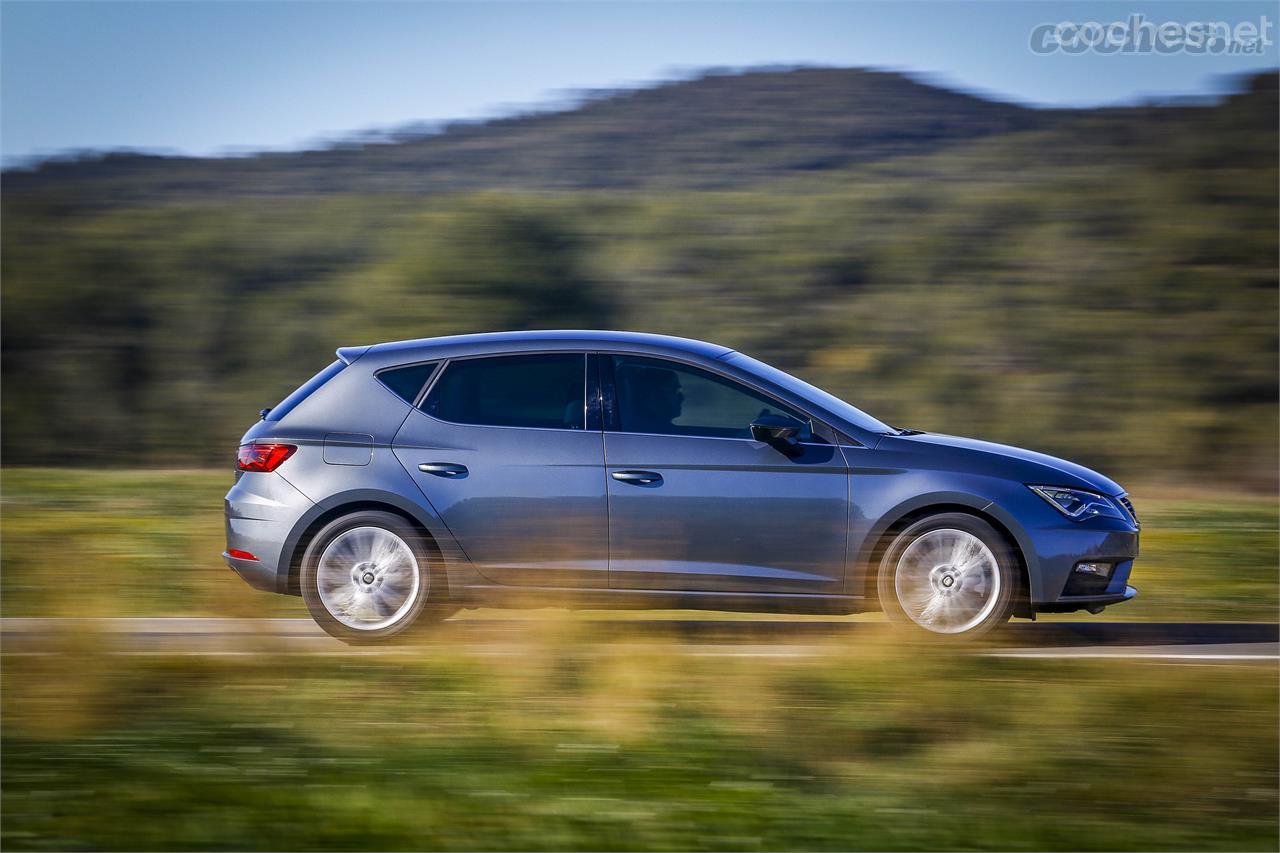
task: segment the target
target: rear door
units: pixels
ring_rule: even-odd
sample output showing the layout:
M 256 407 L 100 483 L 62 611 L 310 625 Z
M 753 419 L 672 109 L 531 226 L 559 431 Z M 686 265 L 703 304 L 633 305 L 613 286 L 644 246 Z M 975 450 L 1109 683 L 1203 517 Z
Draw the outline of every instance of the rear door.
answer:
M 674 360 L 627 355 L 602 355 L 605 398 L 607 484 L 610 510 L 610 586 L 620 588 L 739 592 L 840 593 L 843 589 L 848 510 L 848 473 L 840 448 L 822 436 L 825 428 L 804 414 L 723 374 Z M 762 414 L 789 415 L 805 422 L 799 445 L 789 454 L 751 438 L 750 423 Z
M 598 587 L 607 585 L 608 549 L 607 502 L 603 470 L 603 443 L 593 378 L 588 389 L 585 352 L 559 352 L 489 356 L 451 360 L 444 365 L 417 410 L 410 415 L 394 440 L 394 452 L 419 485 L 478 571 L 493 582 L 516 585 Z

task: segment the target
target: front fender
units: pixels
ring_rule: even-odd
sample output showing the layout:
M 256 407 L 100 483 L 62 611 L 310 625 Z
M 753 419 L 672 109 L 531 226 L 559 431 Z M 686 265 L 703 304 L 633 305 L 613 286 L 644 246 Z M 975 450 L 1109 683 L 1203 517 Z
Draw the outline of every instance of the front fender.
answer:
M 1022 524 L 1000 504 L 1015 500 L 1023 486 L 994 478 L 963 477 L 964 483 L 950 477 L 939 476 L 940 472 L 886 471 L 882 469 L 872 476 L 860 476 L 856 469 L 852 474 L 848 562 L 846 592 L 872 598 L 877 567 L 877 549 L 888 532 L 905 518 L 929 510 L 940 512 L 960 510 L 987 517 L 1007 531 L 1019 549 L 1031 580 L 1033 601 L 1039 599 L 1037 555 Z
M 962 510 L 992 517 L 1008 530 L 1023 553 L 1028 553 L 1026 534 L 1017 521 L 989 498 L 971 492 L 942 491 L 920 494 L 886 508 L 876 519 L 860 525 L 850 524 L 850 578 L 847 587 L 852 594 L 867 594 L 876 573 L 876 550 L 885 534 L 906 517 L 928 510 L 940 512 Z

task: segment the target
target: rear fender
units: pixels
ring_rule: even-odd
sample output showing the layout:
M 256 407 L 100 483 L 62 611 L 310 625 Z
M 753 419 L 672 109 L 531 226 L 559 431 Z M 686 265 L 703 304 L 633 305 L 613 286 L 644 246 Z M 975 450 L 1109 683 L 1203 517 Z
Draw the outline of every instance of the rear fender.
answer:
M 299 565 L 310 535 L 322 520 L 338 517 L 361 509 L 390 509 L 408 517 L 429 534 L 436 544 L 443 562 L 450 588 L 457 590 L 481 581 L 445 524 L 425 500 L 420 503 L 400 495 L 378 489 L 359 488 L 344 491 L 331 495 L 308 510 L 295 525 L 286 540 L 277 574 L 277 587 L 280 591 L 293 590 L 292 577 Z

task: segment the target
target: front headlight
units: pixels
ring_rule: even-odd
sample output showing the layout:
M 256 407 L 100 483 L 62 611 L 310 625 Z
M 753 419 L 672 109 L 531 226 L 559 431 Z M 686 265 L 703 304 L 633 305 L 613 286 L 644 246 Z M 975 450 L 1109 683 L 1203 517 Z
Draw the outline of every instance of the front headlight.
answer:
M 1127 517 L 1114 500 L 1108 497 L 1083 490 L 1030 484 L 1029 488 L 1048 502 L 1068 518 L 1079 521 L 1095 517 L 1114 518 L 1127 521 Z

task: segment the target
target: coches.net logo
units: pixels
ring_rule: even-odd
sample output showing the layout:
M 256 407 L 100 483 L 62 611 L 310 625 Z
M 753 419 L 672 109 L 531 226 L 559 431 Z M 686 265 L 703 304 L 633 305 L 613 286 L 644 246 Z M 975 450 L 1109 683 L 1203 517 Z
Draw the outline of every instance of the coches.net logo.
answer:
M 1261 55 L 1274 43 L 1271 36 L 1275 23 L 1263 14 L 1257 21 L 1176 21 L 1152 22 L 1140 13 L 1133 13 L 1127 19 L 1104 23 L 1095 21 L 1077 22 L 1041 23 L 1030 31 L 1029 45 L 1031 52 L 1038 55 L 1065 54 L 1171 55 L 1178 53 L 1196 55 Z

